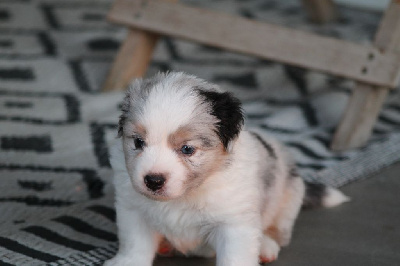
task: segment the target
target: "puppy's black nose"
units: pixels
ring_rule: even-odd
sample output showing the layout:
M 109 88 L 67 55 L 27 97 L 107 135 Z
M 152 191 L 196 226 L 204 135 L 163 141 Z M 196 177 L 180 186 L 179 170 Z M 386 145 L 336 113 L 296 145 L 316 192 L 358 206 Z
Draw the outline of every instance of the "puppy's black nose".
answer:
M 144 181 L 146 185 L 150 190 L 155 191 L 156 191 L 162 188 L 166 180 L 163 175 L 147 175 L 144 177 Z

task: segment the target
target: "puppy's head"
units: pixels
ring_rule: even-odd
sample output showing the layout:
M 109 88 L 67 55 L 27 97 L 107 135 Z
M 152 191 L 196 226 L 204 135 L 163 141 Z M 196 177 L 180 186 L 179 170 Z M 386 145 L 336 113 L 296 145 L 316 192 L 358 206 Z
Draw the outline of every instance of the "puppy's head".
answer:
M 122 138 L 126 164 L 134 189 L 148 197 L 157 200 L 168 200 L 178 198 L 188 193 L 203 183 L 205 179 L 221 169 L 229 156 L 229 148 L 239 134 L 243 124 L 243 117 L 240 102 L 230 94 L 221 92 L 216 86 L 198 78 L 181 73 L 171 73 L 167 74 L 159 74 L 148 80 L 136 80 L 128 90 L 122 108 L 119 124 L 119 134 Z

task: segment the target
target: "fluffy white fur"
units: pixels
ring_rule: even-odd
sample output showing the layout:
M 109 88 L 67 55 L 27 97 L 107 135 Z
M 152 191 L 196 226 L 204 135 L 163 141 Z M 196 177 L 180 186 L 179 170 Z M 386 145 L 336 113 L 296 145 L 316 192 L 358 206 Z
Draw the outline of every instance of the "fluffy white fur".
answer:
M 261 257 L 263 261 L 271 261 L 276 259 L 281 246 L 287 245 L 290 241 L 293 225 L 302 204 L 305 191 L 305 186 L 301 178 L 297 176 L 287 155 L 279 144 L 261 133 L 256 133 L 241 129 L 229 141 L 229 145 L 224 147 L 218 134 L 218 119 L 211 103 L 199 91 L 221 93 L 216 86 L 194 77 L 180 73 L 161 74 L 150 80 L 136 81 L 129 90 L 124 105 L 125 109 L 120 122 L 121 137 L 112 148 L 111 162 L 114 173 L 115 196 L 120 245 L 118 254 L 104 265 L 130 265 L 151 266 L 159 245 L 163 238 L 167 239 L 175 249 L 187 255 L 213 256 L 217 254 L 217 266 L 257 266 Z M 146 187 L 144 176 L 150 173 L 162 173 L 167 179 L 161 190 L 151 191 Z M 320 199 L 330 206 L 337 205 L 346 200 L 345 196 L 330 187 L 328 195 L 334 195 L 336 200 Z M 189 156 L 182 154 L 178 148 L 184 144 L 197 148 L 195 153 Z M 145 147 L 139 148 L 135 147 L 135 137 L 145 140 Z M 184 136 L 182 143 L 175 139 Z

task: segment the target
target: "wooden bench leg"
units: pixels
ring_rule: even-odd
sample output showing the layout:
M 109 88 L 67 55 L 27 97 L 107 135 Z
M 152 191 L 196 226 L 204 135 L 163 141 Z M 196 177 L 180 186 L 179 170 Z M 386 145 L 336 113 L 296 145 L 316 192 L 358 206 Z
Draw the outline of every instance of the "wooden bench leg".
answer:
M 337 17 L 337 12 L 335 4 L 332 0 L 302 0 L 304 6 L 308 13 L 311 20 L 316 23 L 325 23 L 336 19 Z
M 134 29 L 130 29 L 128 35 L 122 44 L 114 61 L 110 71 L 103 86 L 103 91 L 108 91 L 125 90 L 128 84 L 135 78 L 141 77 L 145 74 L 151 59 L 153 51 L 158 39 L 156 34 Z
M 331 146 L 332 150 L 339 151 L 358 147 L 363 145 L 369 138 L 377 117 L 387 95 L 388 89 L 382 88 L 375 88 L 369 85 L 360 83 L 354 88 L 353 93 L 349 101 L 341 122 L 335 133 L 332 145 Z
M 103 92 L 111 91 L 124 90 L 134 78 L 139 78 L 144 76 L 146 72 L 159 37 L 159 35 L 149 32 L 131 28 L 119 51 L 113 63 L 102 89 Z M 142 0 L 142 7 L 145 8 L 147 4 L 147 0 Z M 179 0 L 163 0 L 167 2 L 175 3 Z
M 339 151 L 362 146 L 369 138 L 378 115 L 388 92 L 388 88 L 371 86 L 373 85 L 357 83 L 352 95 L 349 101 L 345 112 L 341 122 L 337 129 L 332 142 L 331 149 Z M 375 46 L 382 51 L 389 51 L 400 52 L 400 1 L 396 0 L 392 0 L 384 15 L 374 41 Z

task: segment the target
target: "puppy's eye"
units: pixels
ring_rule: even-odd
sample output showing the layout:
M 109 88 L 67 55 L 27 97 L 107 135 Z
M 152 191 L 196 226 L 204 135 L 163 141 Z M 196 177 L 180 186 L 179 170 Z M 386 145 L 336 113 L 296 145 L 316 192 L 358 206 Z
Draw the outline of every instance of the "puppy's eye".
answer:
M 143 148 L 145 145 L 144 139 L 143 141 L 141 138 L 135 138 L 134 141 L 135 149 L 143 149 Z
M 195 148 L 191 146 L 187 145 L 183 145 L 185 146 L 182 146 L 180 151 L 184 154 L 187 155 L 191 155 L 195 152 Z

